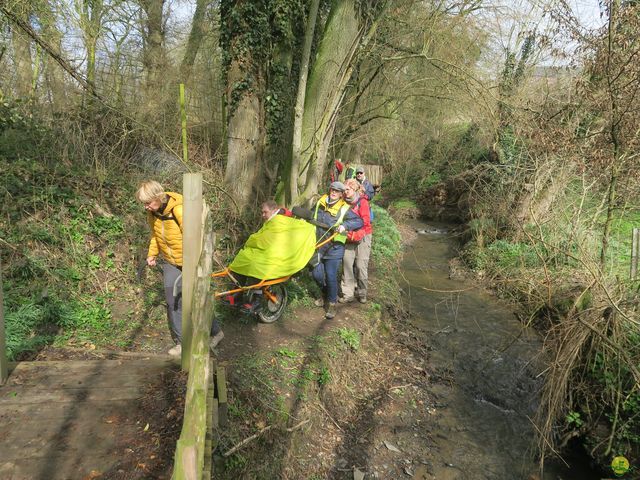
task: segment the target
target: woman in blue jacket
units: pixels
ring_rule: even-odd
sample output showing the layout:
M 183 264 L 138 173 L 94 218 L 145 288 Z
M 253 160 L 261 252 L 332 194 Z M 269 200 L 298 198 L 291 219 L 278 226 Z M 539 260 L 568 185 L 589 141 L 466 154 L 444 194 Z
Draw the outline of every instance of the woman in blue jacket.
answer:
M 314 268 L 312 273 L 315 280 L 323 291 L 323 297 L 315 302 L 316 306 L 323 306 L 325 310 L 325 318 L 330 319 L 335 318 L 338 289 L 338 282 L 337 277 L 339 265 L 344 255 L 346 238 L 346 232 L 362 228 L 364 222 L 343 199 L 345 187 L 342 182 L 336 181 L 331 183 L 329 193 L 322 196 L 315 205 L 314 218 L 317 222 L 331 227 L 330 232 L 318 226 L 316 234 L 319 241 L 327 237 L 335 231 L 339 232 L 332 241 L 319 249 L 320 261 Z

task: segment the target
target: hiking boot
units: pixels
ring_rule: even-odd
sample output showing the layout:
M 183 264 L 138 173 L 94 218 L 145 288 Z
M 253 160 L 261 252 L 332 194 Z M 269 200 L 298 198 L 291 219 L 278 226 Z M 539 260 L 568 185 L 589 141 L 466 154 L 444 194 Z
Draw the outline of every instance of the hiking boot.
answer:
M 365 304 L 367 302 L 367 298 L 366 294 L 358 297 L 358 301 L 362 304 Z
M 328 319 L 332 319 L 335 317 L 336 313 L 336 303 L 329 303 L 328 306 L 327 310 L 325 314 L 325 318 Z
M 168 351 L 168 354 L 172 356 L 177 357 L 181 356 L 181 344 L 177 344 Z
M 220 331 L 212 337 L 210 339 L 209 345 L 212 350 L 215 348 L 224 337 L 224 335 L 223 331 Z
M 354 302 L 355 298 L 356 297 L 351 296 L 349 297 L 340 297 L 338 300 L 339 303 L 343 304 L 350 303 Z
M 317 307 L 324 307 L 325 303 L 325 300 L 322 298 L 318 299 L 317 298 L 314 302 L 314 305 Z

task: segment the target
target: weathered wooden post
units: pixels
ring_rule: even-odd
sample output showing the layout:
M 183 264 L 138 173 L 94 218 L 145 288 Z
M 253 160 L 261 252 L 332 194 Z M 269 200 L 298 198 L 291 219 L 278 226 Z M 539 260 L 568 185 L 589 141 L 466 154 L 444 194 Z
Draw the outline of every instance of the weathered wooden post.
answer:
M 183 177 L 183 258 L 182 283 L 182 369 L 188 372 L 191 354 L 193 329 L 192 318 L 192 304 L 197 265 L 199 260 L 202 246 L 202 215 L 203 209 L 202 186 L 202 173 L 186 173 Z
M 2 280 L 2 265 L 0 259 L 0 385 L 4 384 L 8 377 L 8 364 L 6 352 L 5 330 L 4 323 L 3 293 Z
M 640 252 L 640 228 L 634 228 L 632 232 L 632 242 L 631 263 L 630 280 L 637 280 L 638 268 L 638 259 Z
M 213 310 L 213 296 L 211 292 L 211 275 L 213 263 L 214 238 L 212 234 L 212 223 L 211 214 L 206 207 L 203 213 L 205 220 L 201 251 L 193 288 L 193 306 L 191 311 L 192 331 L 190 367 L 185 400 L 185 409 L 181 434 L 176 446 L 174 467 L 172 480 L 211 480 L 211 454 L 214 444 L 212 428 L 212 416 L 216 408 L 216 404 L 213 398 L 213 373 L 216 369 L 215 361 L 209 356 L 209 339 Z M 183 338 L 187 335 L 183 330 Z

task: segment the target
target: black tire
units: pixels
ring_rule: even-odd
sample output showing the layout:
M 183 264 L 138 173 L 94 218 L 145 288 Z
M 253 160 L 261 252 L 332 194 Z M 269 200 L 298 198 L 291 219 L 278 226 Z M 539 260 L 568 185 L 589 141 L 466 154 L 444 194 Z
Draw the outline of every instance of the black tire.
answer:
M 283 283 L 270 286 L 269 289 L 270 293 L 277 298 L 277 304 L 269 300 L 264 294 L 260 310 L 257 313 L 258 318 L 261 323 L 266 323 L 268 324 L 273 323 L 281 317 L 286 307 L 288 299 L 287 290 Z

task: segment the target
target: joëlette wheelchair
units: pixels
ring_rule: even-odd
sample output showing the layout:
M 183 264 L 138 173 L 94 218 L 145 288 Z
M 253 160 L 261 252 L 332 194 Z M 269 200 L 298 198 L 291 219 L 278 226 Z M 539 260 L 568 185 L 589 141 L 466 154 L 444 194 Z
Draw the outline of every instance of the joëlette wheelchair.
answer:
M 231 308 L 240 308 L 246 313 L 256 316 L 260 322 L 269 324 L 277 321 L 283 314 L 287 304 L 288 298 L 286 283 L 295 274 L 273 279 L 263 279 L 249 285 L 244 285 L 229 268 L 225 268 L 212 274 L 212 279 L 220 279 L 231 288 L 214 293 L 214 298 L 222 301 Z M 310 210 L 295 206 L 292 211 L 294 217 L 302 219 L 327 231 L 325 234 L 316 241 L 315 251 L 333 240 L 338 233 L 335 225 L 331 226 L 315 221 Z

